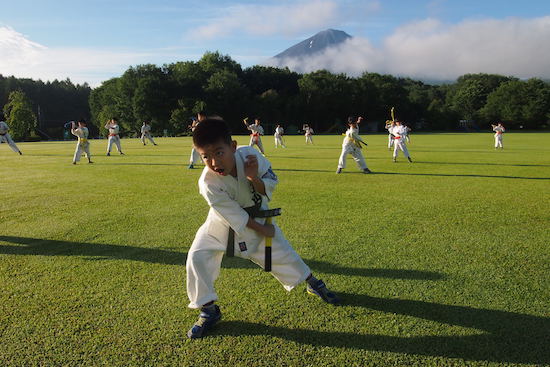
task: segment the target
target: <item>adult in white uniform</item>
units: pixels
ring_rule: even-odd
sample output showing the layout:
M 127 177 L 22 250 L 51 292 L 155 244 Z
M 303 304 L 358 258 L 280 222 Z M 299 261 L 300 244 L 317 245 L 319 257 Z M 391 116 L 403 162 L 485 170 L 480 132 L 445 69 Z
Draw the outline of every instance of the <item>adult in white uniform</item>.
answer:
M 78 139 L 73 159 L 73 164 L 75 164 L 80 160 L 82 153 L 85 153 L 89 163 L 93 163 L 91 160 L 90 148 L 90 144 L 88 140 L 89 135 L 89 131 L 86 125 L 87 125 L 86 120 L 82 119 L 78 121 L 78 127 L 76 128 L 75 124 L 76 123 L 72 122 L 71 127 L 71 133 L 78 138 Z
M 261 138 L 262 135 L 264 135 L 264 130 L 262 126 L 259 118 L 256 118 L 254 124 L 248 124 L 248 118 L 245 118 L 243 121 L 248 130 L 252 131 L 251 132 L 250 137 L 251 135 L 249 146 L 257 145 L 261 153 L 265 155 Z
M 308 124 L 304 124 L 306 125 L 303 125 L 303 130 L 305 134 L 305 140 L 306 144 L 311 143 L 309 144 L 313 144 L 312 135 L 314 134 L 314 130 Z
M 360 169 L 365 173 L 372 173 L 368 168 L 364 157 L 362 153 L 361 142 L 363 141 L 358 134 L 358 122 L 353 119 L 348 119 L 348 130 L 344 133 L 345 137 L 343 141 L 341 154 L 339 158 L 338 167 L 336 173 L 340 174 L 346 166 L 346 157 L 350 153 Z
M 403 154 L 407 157 L 408 161 L 412 163 L 412 160 L 409 154 L 406 144 L 405 140 L 406 136 L 406 130 L 404 126 L 399 121 L 395 121 L 394 126 L 389 130 L 393 137 L 394 143 L 393 162 L 397 161 L 398 152 L 399 150 L 403 151 Z
M 147 138 L 152 144 L 156 146 L 157 145 L 153 139 L 152 135 L 151 134 L 151 127 L 148 123 L 147 121 L 144 121 L 142 126 L 141 129 L 141 137 L 140 139 L 144 146 L 146 145 L 145 139 Z
M 114 118 L 109 121 L 108 121 L 104 127 L 108 129 L 109 133 L 107 151 L 107 156 L 110 156 L 110 153 L 112 148 L 113 142 L 116 146 L 118 151 L 122 156 L 124 154 L 121 149 L 120 136 L 119 137 L 120 129 L 120 128 L 118 124 Z
M 197 115 L 197 118 L 192 121 L 191 125 L 188 125 L 188 128 L 193 132 L 197 125 L 202 121 L 208 117 L 204 111 L 200 111 Z M 189 161 L 190 163 L 188 167 L 189 169 L 193 169 L 195 164 L 200 161 L 200 157 L 194 146 L 193 145 Z
M 270 224 L 263 218 L 259 218 L 243 209 L 253 207 L 257 210 L 266 210 L 278 180 L 268 160 L 251 147 L 247 146 L 237 148 L 237 142 L 232 140 L 227 126 L 223 120 L 207 119 L 198 125 L 193 134 L 193 141 L 206 166 L 199 180 L 199 191 L 210 207 L 206 221 L 199 229 L 188 253 L 186 266 L 187 272 L 187 292 L 190 302 L 188 306 L 194 309 L 201 308 L 201 313 L 198 321 L 188 332 L 189 338 L 200 338 L 214 324 L 221 319 L 221 312 L 214 302 L 219 298 L 213 285 L 220 273 L 221 262 L 225 251 L 230 250 L 236 256 L 250 260 L 259 265 L 264 266 L 266 237 L 272 238 L 272 268 L 271 273 L 288 292 L 306 280 L 308 292 L 319 296 L 326 302 L 336 304 L 340 300 L 328 290 L 323 282 L 313 277 L 309 268 L 291 246 L 276 223 Z
M 494 137 L 495 139 L 495 149 L 499 148 L 503 149 L 503 134 L 505 131 L 505 129 L 501 122 L 496 125 L 492 125 L 493 130 L 495 133 Z
M 8 131 L 9 131 L 9 127 L 7 123 L 6 122 L 2 120 L 2 116 L 0 114 L 0 142 L 4 142 L 8 144 L 13 151 L 22 155 L 22 153 L 17 146 L 11 137 L 11 136 Z
M 283 126 L 282 128 L 280 124 L 278 124 L 275 129 L 274 137 L 275 139 L 275 148 L 278 148 L 279 145 L 284 148 L 286 148 L 286 147 L 283 140 L 284 131 Z

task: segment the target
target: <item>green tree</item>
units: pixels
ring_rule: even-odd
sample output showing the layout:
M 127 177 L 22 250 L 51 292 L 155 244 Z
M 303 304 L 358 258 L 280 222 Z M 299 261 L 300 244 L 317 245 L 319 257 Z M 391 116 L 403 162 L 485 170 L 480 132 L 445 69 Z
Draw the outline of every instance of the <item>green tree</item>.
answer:
M 8 101 L 3 110 L 5 116 L 10 125 L 11 134 L 15 140 L 19 140 L 27 138 L 34 134 L 36 129 L 37 121 L 30 102 L 24 92 L 19 90 L 10 93 L 8 97 Z

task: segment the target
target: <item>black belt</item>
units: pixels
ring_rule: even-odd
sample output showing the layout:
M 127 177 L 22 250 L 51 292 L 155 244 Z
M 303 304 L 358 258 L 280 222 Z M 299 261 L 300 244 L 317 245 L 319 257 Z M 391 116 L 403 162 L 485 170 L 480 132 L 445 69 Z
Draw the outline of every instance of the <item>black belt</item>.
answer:
M 255 218 L 265 218 L 277 216 L 281 215 L 281 208 L 263 210 L 258 206 L 250 206 L 252 207 L 243 208 L 249 215 L 250 217 Z M 234 257 L 234 241 L 235 233 L 231 226 L 229 228 L 229 232 L 226 253 L 226 257 Z

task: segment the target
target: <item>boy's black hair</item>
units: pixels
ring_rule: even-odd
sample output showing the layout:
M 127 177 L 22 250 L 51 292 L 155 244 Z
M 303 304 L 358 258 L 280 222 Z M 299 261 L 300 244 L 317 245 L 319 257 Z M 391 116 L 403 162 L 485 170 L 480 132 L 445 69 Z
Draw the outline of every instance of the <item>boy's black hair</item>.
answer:
M 198 124 L 193 133 L 193 142 L 196 147 L 202 147 L 220 142 L 220 140 L 227 144 L 231 144 L 232 140 L 231 133 L 225 121 L 220 119 L 207 118 Z
M 86 120 L 83 118 L 79 118 L 81 119 L 78 119 L 77 123 L 82 123 L 87 124 Z
M 206 116 L 206 112 L 203 110 L 202 110 L 198 112 L 197 115 Z
M 349 124 L 357 122 L 356 121 L 355 117 L 353 116 L 349 116 L 347 120 L 348 125 Z

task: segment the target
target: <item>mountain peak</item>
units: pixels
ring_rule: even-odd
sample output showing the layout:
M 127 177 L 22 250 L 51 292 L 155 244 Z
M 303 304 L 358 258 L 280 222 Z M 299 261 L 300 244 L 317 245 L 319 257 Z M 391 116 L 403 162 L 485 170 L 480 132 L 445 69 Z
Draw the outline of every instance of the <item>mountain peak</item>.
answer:
M 319 52 L 323 51 L 329 47 L 335 46 L 353 37 L 342 30 L 327 29 L 322 31 L 307 39 L 297 44 L 274 56 L 275 59 L 292 58 L 310 56 Z

